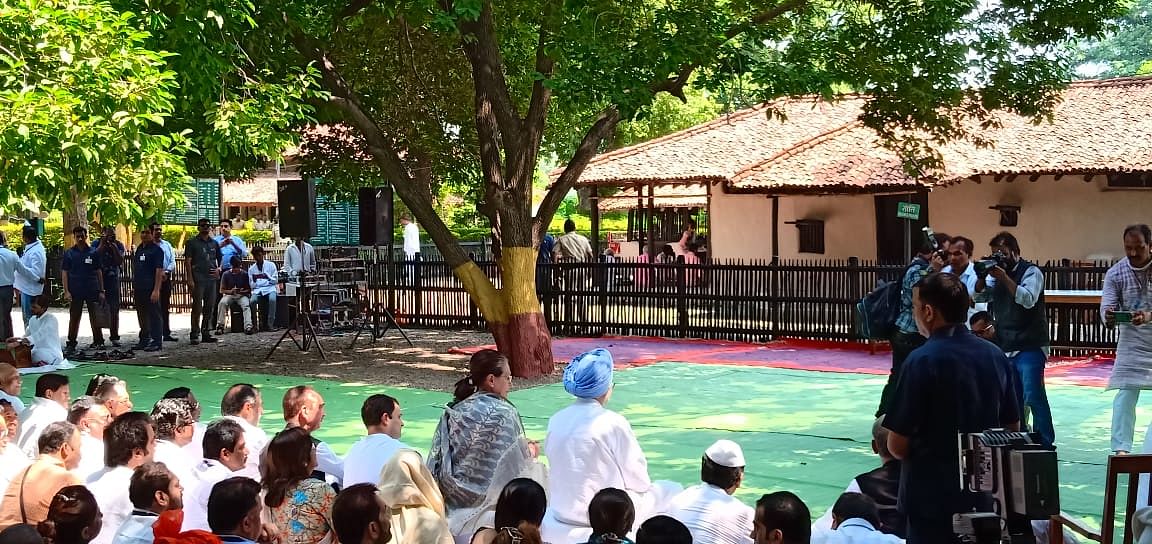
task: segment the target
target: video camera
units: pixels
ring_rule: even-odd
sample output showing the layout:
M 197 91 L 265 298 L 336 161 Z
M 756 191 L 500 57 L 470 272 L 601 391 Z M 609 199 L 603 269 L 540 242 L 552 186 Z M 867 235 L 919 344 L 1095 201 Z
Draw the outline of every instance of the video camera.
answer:
M 1009 256 L 1002 251 L 997 251 L 988 256 L 985 256 L 978 260 L 973 262 L 974 270 L 978 276 L 985 276 L 992 267 L 999 267 L 1007 272 L 1011 267 L 1009 260 Z
M 980 544 L 1019 543 L 1035 543 L 1035 537 L 1031 527 L 1031 520 L 1046 520 L 1060 511 L 1058 480 L 1057 457 L 1055 452 L 1041 445 L 1039 434 L 992 429 L 981 433 L 962 433 L 958 436 L 960 460 L 960 483 L 964 491 L 979 494 L 990 506 L 987 511 L 958 514 L 953 517 L 954 531 L 962 542 Z

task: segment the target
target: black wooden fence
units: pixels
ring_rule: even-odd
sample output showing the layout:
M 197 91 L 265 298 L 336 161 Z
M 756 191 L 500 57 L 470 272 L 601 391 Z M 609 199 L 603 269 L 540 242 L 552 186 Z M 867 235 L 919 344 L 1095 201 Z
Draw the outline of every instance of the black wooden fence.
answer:
M 897 278 L 905 266 L 852 259 L 842 260 L 783 261 L 778 263 L 730 261 L 704 264 L 615 262 L 550 264 L 537 267 L 542 308 L 553 332 L 560 335 L 597 335 L 602 334 L 713 339 L 761 342 L 785 337 L 842 342 L 862 342 L 855 328 L 855 303 L 881 282 Z M 485 320 L 449 266 L 442 261 L 384 262 L 382 253 L 367 249 L 359 251 L 368 268 L 366 294 L 370 303 L 391 308 L 405 327 L 486 329 Z M 1102 326 L 1095 305 L 1049 303 L 1048 315 L 1054 348 L 1063 353 L 1082 353 L 1114 348 L 1116 334 Z M 1047 290 L 1100 290 L 1108 263 L 1075 263 L 1065 260 L 1043 264 Z M 182 266 L 177 266 L 171 307 L 182 310 L 191 307 Z M 500 287 L 499 266 L 488 260 L 475 263 Z M 130 270 L 122 277 L 125 306 L 131 306 Z M 58 278 L 59 262 L 52 269 Z

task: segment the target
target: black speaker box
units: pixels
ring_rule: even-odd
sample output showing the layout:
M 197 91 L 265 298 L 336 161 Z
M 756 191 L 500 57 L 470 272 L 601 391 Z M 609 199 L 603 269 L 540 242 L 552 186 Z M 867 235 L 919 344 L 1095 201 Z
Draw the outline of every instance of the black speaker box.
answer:
M 316 196 L 314 180 L 278 180 L 277 198 L 280 236 L 286 238 L 294 237 L 311 238 L 317 235 L 316 206 Z
M 391 186 L 376 188 L 362 188 L 358 190 L 359 220 L 359 245 L 364 246 L 386 246 L 392 244 L 393 226 L 393 196 Z

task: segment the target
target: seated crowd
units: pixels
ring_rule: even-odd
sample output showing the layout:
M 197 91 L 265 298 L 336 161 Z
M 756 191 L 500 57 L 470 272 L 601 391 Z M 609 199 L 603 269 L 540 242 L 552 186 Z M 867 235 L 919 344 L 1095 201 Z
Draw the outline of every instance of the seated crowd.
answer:
M 746 458 L 738 443 L 720 439 L 701 454 L 700 483 L 687 488 L 649 478 L 646 457 L 627 419 L 606 407 L 613 393 L 613 361 L 609 352 L 599 348 L 573 359 L 564 372 L 564 388 L 576 401 L 551 417 L 543 446 L 526 438 L 518 410 L 506 399 L 513 381 L 506 357 L 490 349 L 476 353 L 437 426 L 427 459 L 400 440 L 404 424 L 401 402 L 381 393 L 364 400 L 360 417 L 367 432 L 341 457 L 317 437 L 326 415 L 323 395 L 307 385 L 288 389 L 281 402 L 285 428 L 270 437 L 260 427 L 263 405 L 262 391 L 250 384 L 235 384 L 222 395 L 220 418 L 202 423 L 200 405 L 189 388 L 174 388 L 147 412 L 135 411 L 125 381 L 104 374 L 93 377 L 84 394 L 73 401 L 67 376 L 43 373 L 37 380 L 33 402 L 26 407 L 12 401 L 20 392 L 20 375 L 0 365 L 0 415 L 3 419 L 0 460 L 0 542 L 94 543 L 99 544 L 280 542 L 284 544 L 345 543 L 462 544 L 690 543 L 719 544 L 902 542 L 906 522 L 896 507 L 901 469 L 887 448 L 888 438 L 882 418 L 874 425 L 872 446 L 881 466 L 854 479 L 826 515 L 815 522 L 802 499 L 787 491 L 765 494 L 751 507 L 733 497 L 744 481 Z M 536 458 L 545 452 L 547 467 Z

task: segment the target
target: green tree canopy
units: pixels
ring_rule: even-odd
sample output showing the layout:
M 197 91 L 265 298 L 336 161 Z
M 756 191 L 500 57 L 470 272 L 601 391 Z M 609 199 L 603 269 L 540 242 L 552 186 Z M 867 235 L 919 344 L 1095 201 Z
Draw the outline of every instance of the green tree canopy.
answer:
M 1115 29 L 1101 40 L 1088 40 L 1080 45 L 1081 75 L 1089 77 L 1119 77 L 1152 74 L 1152 0 L 1134 0 L 1129 11 L 1117 20 Z
M 3 0 L 0 4 L 0 205 L 8 213 L 29 209 L 61 209 L 77 194 L 88 196 L 90 205 L 106 220 L 127 221 L 141 218 L 142 210 L 165 205 L 180 198 L 178 190 L 186 178 L 184 158 L 190 148 L 184 135 L 163 128 L 174 107 L 175 74 L 165 68 L 166 54 L 150 50 L 143 45 L 149 36 L 137 28 L 131 15 L 116 12 L 109 5 L 78 0 Z

